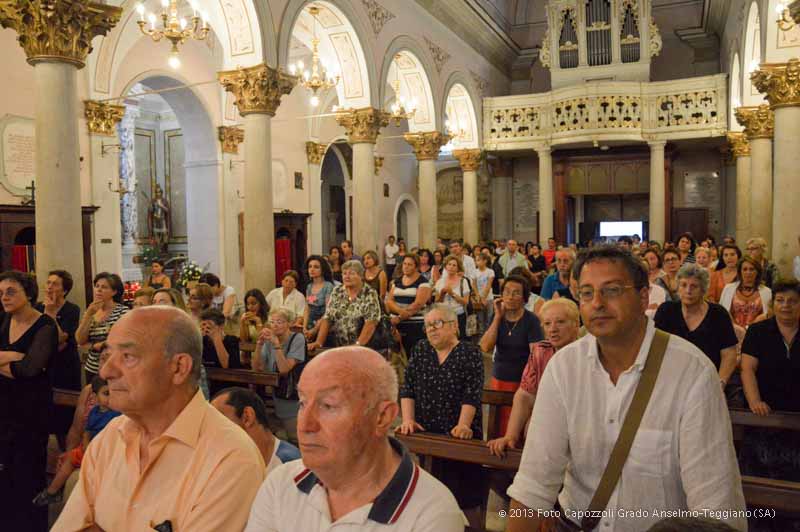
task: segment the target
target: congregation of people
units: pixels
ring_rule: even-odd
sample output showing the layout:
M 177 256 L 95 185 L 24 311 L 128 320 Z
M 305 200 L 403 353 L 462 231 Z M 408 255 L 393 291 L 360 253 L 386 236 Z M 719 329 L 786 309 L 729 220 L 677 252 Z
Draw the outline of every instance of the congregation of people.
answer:
M 747 409 L 757 416 L 800 411 L 800 271 L 781 277 L 762 238 L 697 241 L 689 232 L 670 242 L 645 241 L 636 235 L 587 242 L 585 246 L 499 240 L 482 243 L 437 240 L 435 249 L 417 249 L 390 235 L 381 252 L 356 250 L 348 239 L 281 275 L 276 287 L 247 287 L 243 297 L 211 271 L 182 287 L 159 260 L 151 262 L 143 287 L 125 302 L 121 276 L 107 271 L 94 276 L 92 300 L 84 310 L 66 300 L 76 281 L 69 271 L 54 270 L 42 281 L 13 270 L 0 274 L 0 521 L 4 530 L 48 530 L 48 507 L 65 503 L 51 530 L 67 532 L 157 530 L 279 532 L 342 530 L 462 531 L 467 526 L 484 530 L 486 496 L 493 489 L 506 505 L 506 530 L 667 530 L 653 509 L 699 511 L 714 518 L 704 530 L 790 530 L 800 525 L 789 517 L 747 518 L 741 478 L 744 474 L 800 482 L 800 435 L 771 428 L 748 429 L 739 445 L 734 446 L 729 408 Z M 425 471 L 396 437 L 422 432 L 482 442 L 486 453 L 504 459 L 512 449 L 523 451 L 516 475 L 494 475 L 484 466 L 437 457 Z M 211 377 L 216 369 L 277 375 L 277 386 L 232 386 Z M 498 408 L 499 434 L 487 435 L 483 390 L 513 393 L 513 405 Z M 75 408 L 53 404 L 53 389 L 77 393 Z M 652 513 L 626 518 L 621 511 L 641 508 Z M 619 451 L 625 467 L 611 468 Z M 615 511 L 583 515 L 587 509 Z

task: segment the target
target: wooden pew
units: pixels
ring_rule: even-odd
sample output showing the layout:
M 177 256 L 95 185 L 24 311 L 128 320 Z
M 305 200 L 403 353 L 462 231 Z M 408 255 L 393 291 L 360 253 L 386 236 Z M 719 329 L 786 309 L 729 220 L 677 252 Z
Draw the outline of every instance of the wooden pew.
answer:
M 55 388 L 53 390 L 53 402 L 55 405 L 76 408 L 79 399 L 80 391 Z
M 746 409 L 730 409 L 730 416 L 733 425 L 737 426 L 770 428 L 783 429 L 800 432 L 800 413 L 788 412 L 773 412 L 768 416 L 759 416 Z
M 278 386 L 279 374 L 275 373 L 265 373 L 242 369 L 206 368 L 209 381 L 230 383 L 237 384 L 248 384 L 270 386 Z
M 429 471 L 432 457 L 451 459 L 476 464 L 481 464 L 494 469 L 516 471 L 519 467 L 522 451 L 515 449 L 508 449 L 505 460 L 490 454 L 486 442 L 475 440 L 461 440 L 445 435 L 422 432 L 409 435 L 403 435 L 398 432 L 394 436 L 405 445 L 409 451 L 419 456 L 422 467 Z

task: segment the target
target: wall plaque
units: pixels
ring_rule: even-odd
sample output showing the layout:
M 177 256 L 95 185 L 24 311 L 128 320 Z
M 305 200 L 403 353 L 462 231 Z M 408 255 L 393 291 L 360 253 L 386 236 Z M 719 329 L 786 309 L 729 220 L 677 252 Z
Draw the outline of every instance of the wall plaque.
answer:
M 11 193 L 15 195 L 29 195 L 30 191 L 25 189 L 35 180 L 36 170 L 35 133 L 35 123 L 33 119 L 8 114 L 0 118 L 0 183 Z

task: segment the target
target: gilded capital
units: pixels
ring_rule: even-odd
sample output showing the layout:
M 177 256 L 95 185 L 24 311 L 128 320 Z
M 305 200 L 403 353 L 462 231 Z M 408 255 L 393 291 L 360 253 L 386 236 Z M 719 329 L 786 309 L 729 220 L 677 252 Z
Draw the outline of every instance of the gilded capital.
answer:
M 432 132 L 412 133 L 408 133 L 404 134 L 404 138 L 413 149 L 415 153 L 417 160 L 434 160 L 438 159 L 439 154 L 441 147 L 447 144 L 451 137 L 438 131 L 430 131 Z
M 361 143 L 370 143 L 375 144 L 381 128 L 385 127 L 389 124 L 390 114 L 386 112 L 370 107 L 358 109 L 338 112 L 336 118 L 337 122 L 340 126 L 344 127 L 350 144 Z
M 120 105 L 116 105 L 90 100 L 84 101 L 85 112 L 84 112 L 90 134 L 113 136 L 117 135 L 116 126 L 122 119 L 125 113 L 125 106 Z
M 297 77 L 289 75 L 278 69 L 274 69 L 265 64 L 261 64 L 252 67 L 240 68 L 236 70 L 219 72 L 218 78 L 224 89 L 234 95 L 237 108 L 241 117 L 250 114 L 266 114 L 274 117 L 283 95 L 289 94 L 297 81 Z
M 727 132 L 727 138 L 728 144 L 730 148 L 730 152 L 734 158 L 750 156 L 750 145 L 748 140 L 744 133 L 740 132 Z
M 378 175 L 383 166 L 384 162 L 384 157 L 382 156 L 374 156 L 374 163 L 375 175 Z
M 220 140 L 222 147 L 222 153 L 238 154 L 238 147 L 244 140 L 244 130 L 241 128 L 233 126 L 220 126 L 218 129 L 218 139 Z
M 774 130 L 774 113 L 767 104 L 762 104 L 758 106 L 741 107 L 735 108 L 735 115 L 737 122 L 745 128 L 745 135 L 750 140 L 762 138 L 773 138 Z
M 479 168 L 482 157 L 482 151 L 479 149 L 464 149 L 462 150 L 453 150 L 453 156 L 458 160 L 462 170 L 465 171 L 475 171 Z
M 122 13 L 122 8 L 84 0 L 0 0 L 0 26 L 15 30 L 18 35 L 17 39 L 27 56 L 28 63 L 32 65 L 45 61 L 70 63 L 81 69 L 85 66 L 85 59 L 92 50 L 91 42 L 95 36 L 107 34 L 119 21 Z
M 751 74 L 751 79 L 756 88 L 765 95 L 772 109 L 787 106 L 800 106 L 800 59 L 792 58 L 787 63 L 779 64 L 767 64 L 761 65 L 760 69 Z
M 306 145 L 306 152 L 308 163 L 317 165 L 321 164 L 324 155 L 327 148 L 327 144 L 317 143 L 311 141 L 307 141 L 305 147 Z

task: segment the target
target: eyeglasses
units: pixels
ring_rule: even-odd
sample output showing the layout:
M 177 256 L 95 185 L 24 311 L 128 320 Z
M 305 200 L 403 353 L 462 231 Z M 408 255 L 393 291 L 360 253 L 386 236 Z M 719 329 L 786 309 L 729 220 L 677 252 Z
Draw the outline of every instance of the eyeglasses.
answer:
M 452 323 L 456 320 L 437 320 L 430 322 L 426 322 L 424 325 L 424 329 L 427 331 L 438 330 L 442 328 L 446 323 Z
M 602 299 L 607 300 L 611 300 L 620 297 L 625 290 L 631 288 L 635 288 L 634 285 L 612 285 L 603 287 L 598 290 Z M 595 296 L 595 288 L 586 287 L 578 290 L 578 297 L 583 302 L 591 302 Z
M 681 260 L 677 257 L 673 257 L 675 256 L 672 257 L 663 259 L 663 262 L 673 262 Z
M 521 297 L 525 294 L 522 291 L 518 290 L 504 290 L 502 294 L 503 296 L 512 297 Z

